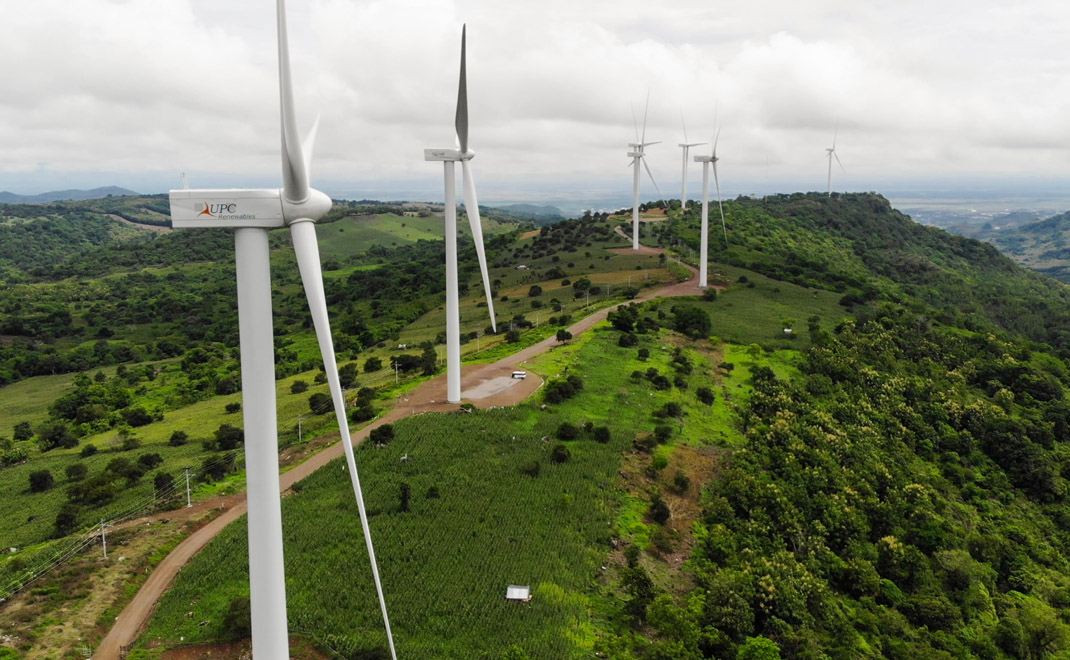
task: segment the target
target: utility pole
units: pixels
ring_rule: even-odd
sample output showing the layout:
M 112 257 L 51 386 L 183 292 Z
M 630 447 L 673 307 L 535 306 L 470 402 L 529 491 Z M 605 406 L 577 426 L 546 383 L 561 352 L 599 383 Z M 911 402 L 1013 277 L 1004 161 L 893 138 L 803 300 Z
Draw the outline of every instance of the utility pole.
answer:
M 106 561 L 107 557 L 106 535 L 105 530 L 105 523 L 102 518 L 100 522 L 101 532 L 103 557 Z
M 299 415 L 298 420 L 299 443 L 303 442 L 303 435 L 302 431 L 303 431 L 302 427 L 303 417 Z
M 184 468 L 185 472 L 186 491 L 187 499 L 187 508 L 191 508 L 191 501 L 190 480 L 189 482 L 190 474 L 190 469 L 188 466 Z
M 398 362 L 395 360 L 393 365 L 395 370 L 395 385 L 399 384 L 398 383 Z

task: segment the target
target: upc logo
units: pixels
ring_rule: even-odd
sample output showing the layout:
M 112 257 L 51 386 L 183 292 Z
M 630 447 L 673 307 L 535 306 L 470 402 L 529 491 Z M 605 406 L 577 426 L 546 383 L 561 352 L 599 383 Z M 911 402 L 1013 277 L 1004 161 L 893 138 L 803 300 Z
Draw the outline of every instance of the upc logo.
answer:
M 206 215 L 210 217 L 215 217 L 219 214 L 224 213 L 234 214 L 236 210 L 237 204 L 214 204 L 204 203 L 204 208 L 198 215 L 198 217 Z

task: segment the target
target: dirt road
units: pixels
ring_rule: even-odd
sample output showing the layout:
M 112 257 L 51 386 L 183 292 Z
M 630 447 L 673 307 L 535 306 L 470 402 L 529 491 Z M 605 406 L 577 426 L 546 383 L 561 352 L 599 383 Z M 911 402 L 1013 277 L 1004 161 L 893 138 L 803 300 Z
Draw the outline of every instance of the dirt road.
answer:
M 243 496 L 232 496 L 223 506 L 230 505 L 225 513 L 191 535 L 162 560 L 132 600 L 122 611 L 94 654 L 95 660 L 118 660 L 123 647 L 133 642 L 151 617 L 161 596 L 169 587 L 183 566 L 223 529 L 246 512 L 247 506 Z M 537 374 L 529 373 L 525 379 L 512 379 L 509 375 L 526 361 L 558 344 L 553 336 L 494 363 L 462 366 L 462 397 L 480 408 L 517 404 L 530 396 L 544 382 Z M 362 442 L 373 429 L 412 414 L 456 410 L 457 405 L 445 402 L 445 373 L 420 385 L 399 402 L 391 411 L 351 436 L 354 444 Z M 344 453 L 340 442 L 336 442 L 280 476 L 280 490 L 286 491 L 299 481 Z M 691 271 L 693 277 L 686 282 L 666 285 L 646 291 L 632 302 L 641 302 L 657 297 L 692 296 L 700 293 L 697 283 L 697 270 L 670 257 L 670 259 Z M 573 335 L 584 332 L 607 317 L 614 306 L 591 314 L 568 328 Z M 642 246 L 642 253 L 663 253 L 661 249 Z M 201 506 L 221 506 L 220 502 Z

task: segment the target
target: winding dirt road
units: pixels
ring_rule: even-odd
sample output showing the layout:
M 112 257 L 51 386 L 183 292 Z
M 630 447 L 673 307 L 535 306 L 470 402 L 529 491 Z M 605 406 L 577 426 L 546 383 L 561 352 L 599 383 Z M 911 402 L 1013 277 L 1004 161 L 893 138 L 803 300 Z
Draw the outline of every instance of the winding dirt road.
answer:
M 161 596 L 168 589 L 183 566 L 228 525 L 247 512 L 247 504 L 242 494 L 217 501 L 210 500 L 208 506 L 230 506 L 225 512 L 189 536 L 160 562 L 132 600 L 122 611 L 94 654 L 95 660 L 119 660 L 123 648 L 134 642 L 154 612 Z M 480 408 L 517 404 L 533 394 L 543 382 L 542 378 L 530 372 L 524 380 L 513 380 L 509 375 L 526 361 L 559 345 L 554 336 L 493 363 L 462 366 L 462 391 L 465 399 Z M 376 428 L 413 414 L 456 410 L 457 406 L 445 402 L 445 373 L 420 385 L 389 412 L 364 428 L 352 434 L 353 444 L 359 444 Z M 336 442 L 280 476 L 280 487 L 282 492 L 344 453 L 340 442 Z M 670 257 L 669 260 L 688 269 L 693 276 L 685 282 L 665 285 L 647 291 L 631 302 L 641 302 L 658 297 L 692 296 L 700 293 L 697 283 L 697 271 L 690 266 Z M 617 305 L 593 313 L 569 327 L 568 331 L 574 335 L 584 332 L 606 318 Z M 662 254 L 664 250 L 641 245 L 639 254 Z M 632 253 L 632 248 L 622 248 L 613 252 Z M 628 238 L 618 225 L 616 232 Z

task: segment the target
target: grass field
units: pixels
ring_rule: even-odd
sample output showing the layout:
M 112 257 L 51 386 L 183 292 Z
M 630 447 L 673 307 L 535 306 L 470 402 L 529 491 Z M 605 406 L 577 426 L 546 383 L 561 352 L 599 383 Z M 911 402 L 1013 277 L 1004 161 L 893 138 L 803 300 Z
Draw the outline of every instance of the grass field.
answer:
M 444 240 L 444 219 L 440 216 L 420 217 L 400 216 L 392 214 L 349 216 L 339 221 L 317 227 L 322 257 L 344 258 L 364 252 L 373 246 L 386 247 L 395 247 L 423 240 Z M 483 219 L 483 231 L 487 236 L 512 230 L 517 226 L 510 224 L 504 224 L 488 219 Z M 466 219 L 461 217 L 458 223 L 460 241 L 471 241 Z
M 718 374 L 704 346 L 684 348 L 696 367 L 686 379 L 689 388 L 655 392 L 648 383 L 631 381 L 631 370 L 653 367 L 669 374 L 671 336 L 645 340 L 653 355 L 642 363 L 635 349 L 616 346 L 617 332 L 604 325 L 532 361 L 528 368 L 543 375 L 580 374 L 585 384 L 580 396 L 541 411 L 537 400 L 514 408 L 482 412 L 423 415 L 396 423 L 397 438 L 383 450 L 364 445 L 358 453 L 374 537 L 400 655 L 409 658 L 498 658 L 514 644 L 534 658 L 589 658 L 597 629 L 618 605 L 599 568 L 611 551 L 607 541 L 619 533 L 619 512 L 636 497 L 618 486 L 617 473 L 637 434 L 650 432 L 660 421 L 651 414 L 668 401 L 681 401 L 688 424 L 678 427 L 677 442 L 704 445 L 721 440 L 702 430 L 717 416 L 703 411 L 693 391 L 704 384 L 720 389 Z M 314 474 L 284 506 L 290 628 L 308 633 L 350 658 L 383 646 L 384 639 L 348 482 L 339 461 Z M 233 525 L 182 572 L 131 657 L 154 657 L 183 637 L 189 642 L 216 640 L 222 635 L 222 615 L 233 599 L 248 597 L 244 525 Z M 585 436 L 568 443 L 572 459 L 561 465 L 548 460 L 556 429 L 562 421 L 609 426 L 612 441 L 602 445 Z M 531 584 L 535 598 L 528 604 L 506 603 L 503 591 L 508 584 Z M 403 480 L 412 487 L 411 514 L 399 511 L 398 491 Z M 541 470 L 534 478 L 520 472 L 521 465 L 538 460 Z M 632 519 L 628 535 L 645 524 Z M 744 378 L 742 367 L 731 378 Z M 433 486 L 439 498 L 426 495 Z

